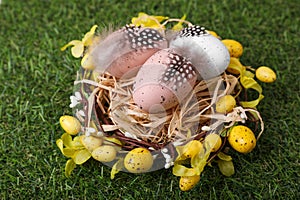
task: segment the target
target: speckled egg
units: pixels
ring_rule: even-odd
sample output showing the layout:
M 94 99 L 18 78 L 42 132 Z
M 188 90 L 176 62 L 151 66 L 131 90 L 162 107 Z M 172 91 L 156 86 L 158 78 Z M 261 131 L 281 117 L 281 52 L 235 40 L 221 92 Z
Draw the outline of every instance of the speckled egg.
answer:
M 156 52 L 162 49 L 167 48 L 167 41 L 164 37 L 162 33 L 155 29 L 149 28 L 145 28 L 137 27 L 133 25 L 127 25 L 119 30 L 112 33 L 102 40 L 97 44 L 93 46 L 90 54 L 96 67 L 95 71 L 107 72 L 114 76 L 118 78 L 127 78 L 135 76 L 138 70 L 146 60 Z
M 104 145 L 99 147 L 98 147 L 92 151 L 92 157 L 97 160 L 101 162 L 109 162 L 113 161 L 116 157 L 117 153 L 116 149 L 113 146 L 109 145 Z
M 235 40 L 229 39 L 226 39 L 222 40 L 223 43 L 227 48 L 229 52 L 231 57 L 239 58 L 243 53 L 243 47 L 241 43 Z
M 197 78 L 197 74 L 192 64 L 186 59 L 175 52 L 171 49 L 165 49 L 160 51 L 159 51 L 149 58 L 140 69 L 135 79 L 135 82 L 133 94 L 133 101 L 137 104 L 139 108 L 147 112 L 154 112 L 152 113 L 163 111 L 173 107 L 183 100 L 186 96 L 192 89 L 195 83 Z
M 59 121 L 61 126 L 67 133 L 71 135 L 75 135 L 79 133 L 81 129 L 81 124 L 78 119 L 72 116 L 64 115 L 65 116 L 61 116 Z
M 264 66 L 262 66 L 257 69 L 255 74 L 258 80 L 259 80 L 266 83 L 271 83 L 275 81 L 276 79 L 276 74 L 271 68 Z
M 170 41 L 169 47 L 173 49 L 192 63 L 195 68 L 198 72 L 200 76 L 200 78 L 206 80 L 217 76 L 224 72 L 228 66 L 230 59 L 230 55 L 228 50 L 224 44 L 217 38 L 211 34 L 206 31 L 204 27 L 198 26 L 191 26 L 186 28 L 179 32 L 177 36 Z
M 233 127 L 230 132 L 228 136 L 228 141 L 232 148 L 241 153 L 248 153 L 252 151 L 255 148 L 256 144 L 256 139 L 254 134 L 252 131 L 252 130 L 245 126 L 241 125 L 236 125 L 238 126 Z
M 134 173 L 141 173 L 149 171 L 153 164 L 153 159 L 152 155 L 150 151 L 144 148 L 136 148 L 127 153 L 127 154 L 124 159 L 124 166 L 129 172 Z
M 197 175 L 193 176 L 184 176 L 180 177 L 179 184 L 180 189 L 183 191 L 187 191 L 192 189 L 200 180 L 200 175 Z

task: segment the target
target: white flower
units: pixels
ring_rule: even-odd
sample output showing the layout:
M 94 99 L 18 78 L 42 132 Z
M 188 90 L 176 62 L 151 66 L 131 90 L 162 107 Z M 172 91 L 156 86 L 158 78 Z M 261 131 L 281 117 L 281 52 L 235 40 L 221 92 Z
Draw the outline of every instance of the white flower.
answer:
M 212 129 L 208 126 L 202 126 L 201 130 L 204 131 L 210 131 Z
M 89 127 L 85 129 L 85 134 L 86 136 L 90 136 L 91 134 L 96 132 L 97 131 L 93 128 Z
M 74 108 L 77 104 L 79 104 L 82 99 L 81 94 L 80 92 L 75 92 L 74 97 L 73 95 L 71 96 L 70 97 L 71 102 L 70 107 L 70 108 Z

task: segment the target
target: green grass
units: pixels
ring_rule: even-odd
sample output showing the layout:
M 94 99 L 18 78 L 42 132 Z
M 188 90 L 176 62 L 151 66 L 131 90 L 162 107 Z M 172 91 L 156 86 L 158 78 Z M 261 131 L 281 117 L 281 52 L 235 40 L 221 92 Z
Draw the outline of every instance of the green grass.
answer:
M 201 199 L 298 199 L 300 195 L 299 175 L 300 171 L 299 155 L 300 79 L 300 42 L 299 33 L 300 27 L 299 2 L 295 0 L 254 1 L 240 0 L 222 1 L 212 0 L 192 1 L 176 0 L 146 1 L 128 0 L 123 2 L 115 0 L 84 1 L 42 0 L 15 1 L 3 0 L 0 6 L 0 120 L 0 199 Z M 147 174 L 138 175 L 123 173 L 118 173 L 115 180 L 111 181 L 108 167 L 92 160 L 75 169 L 72 178 L 66 178 L 63 173 L 66 158 L 62 156 L 55 143 L 62 133 L 58 120 L 61 115 L 72 114 L 69 104 L 69 97 L 72 93 L 74 78 L 80 62 L 72 58 L 69 52 L 60 52 L 59 48 L 71 39 L 79 39 L 93 24 L 104 25 L 113 24 L 122 25 L 128 23 L 140 11 L 179 18 L 189 9 L 188 19 L 195 24 L 203 25 L 217 32 L 224 38 L 231 38 L 240 41 L 246 49 L 241 59 L 244 64 L 255 66 L 266 65 L 275 69 L 279 80 L 272 84 L 263 84 L 265 99 L 261 102 L 259 109 L 265 121 L 266 129 L 256 148 L 252 153 L 245 155 L 232 152 L 237 173 L 228 178 L 221 175 L 216 166 L 206 167 L 199 184 L 189 192 L 181 192 L 178 187 L 178 178 L 172 175 L 171 170 L 162 170 Z

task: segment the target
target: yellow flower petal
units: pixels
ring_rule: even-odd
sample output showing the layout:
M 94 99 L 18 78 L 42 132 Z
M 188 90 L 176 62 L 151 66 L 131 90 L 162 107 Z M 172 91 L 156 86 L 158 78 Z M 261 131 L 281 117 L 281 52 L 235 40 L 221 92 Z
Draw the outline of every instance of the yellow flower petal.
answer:
M 234 166 L 232 161 L 218 160 L 218 162 L 217 160 L 218 166 L 220 170 L 220 171 L 223 175 L 228 176 L 228 177 L 234 174 L 235 170 L 234 171 Z
M 252 78 L 245 76 L 241 76 L 240 81 L 244 88 L 248 89 L 251 88 L 255 90 L 260 93 L 262 93 L 262 89 L 260 85 Z
M 111 179 L 114 179 L 116 173 L 117 174 L 124 166 L 124 162 L 123 158 L 122 158 L 118 160 L 113 166 L 111 170 Z
M 72 148 L 64 148 L 63 151 L 63 155 L 67 157 L 73 157 L 76 151 L 76 149 Z
M 83 149 L 84 147 L 82 143 L 81 144 L 80 136 L 76 136 L 76 138 L 75 136 L 72 142 L 71 141 L 71 146 L 76 149 Z
M 58 139 L 57 141 L 56 139 L 56 144 L 63 154 L 63 140 L 62 139 Z
M 182 29 L 183 28 L 182 23 L 183 25 L 183 21 L 179 21 L 177 24 L 172 27 L 172 30 L 178 31 Z M 181 19 L 181 20 L 185 20 L 186 18 L 186 14 L 184 14 L 182 18 Z
M 173 171 L 172 171 L 175 176 L 192 176 L 197 175 L 197 174 L 194 168 L 188 168 L 182 165 L 178 164 L 174 164 Z
M 73 147 L 72 142 L 72 136 L 67 133 L 64 133 L 61 137 L 62 142 L 63 140 L 63 145 L 65 145 L 67 147 L 72 148 Z
M 73 40 L 71 41 L 67 44 L 60 48 L 62 49 L 59 50 L 63 51 L 65 50 L 70 46 L 74 46 L 80 44 L 78 43 L 82 43 L 82 41 L 78 40 Z
M 72 156 L 74 157 L 72 157 L 74 162 L 79 165 L 84 163 L 85 162 L 91 157 L 91 153 L 86 149 L 84 149 L 82 150 L 75 151 L 77 152 Z
M 84 46 L 83 42 L 79 41 L 81 42 L 79 42 L 71 48 L 71 52 L 74 57 L 77 58 L 81 57 L 83 54 L 84 50 Z
M 95 33 L 95 31 L 98 26 L 96 25 L 94 25 L 90 30 L 90 31 L 86 33 L 82 40 L 83 45 L 86 46 L 90 46 L 92 44 Z
M 65 175 L 66 177 L 70 177 L 71 173 L 74 169 L 76 167 L 76 163 L 71 159 L 70 159 L 66 162 L 65 171 Z
M 145 13 L 141 12 L 138 15 L 138 17 L 133 17 L 131 21 L 133 25 L 139 26 L 153 28 L 162 28 L 162 25 L 159 23 L 166 19 L 168 19 L 168 17 L 163 16 L 159 16 L 149 15 Z

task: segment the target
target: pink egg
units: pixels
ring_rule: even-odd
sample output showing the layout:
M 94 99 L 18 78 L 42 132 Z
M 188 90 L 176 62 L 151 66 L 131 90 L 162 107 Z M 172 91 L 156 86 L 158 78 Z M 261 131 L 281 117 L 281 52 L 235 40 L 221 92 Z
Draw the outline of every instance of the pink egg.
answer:
M 142 28 L 131 25 L 127 25 L 119 30 L 114 32 L 94 46 L 91 52 L 92 58 L 94 63 L 96 67 L 95 71 L 107 72 L 114 76 L 118 78 L 122 78 L 123 77 L 127 78 L 135 76 L 138 70 L 143 64 L 146 60 L 156 52 L 167 47 L 168 42 L 158 30 L 150 28 Z
M 157 52 L 148 59 L 140 69 L 135 79 L 135 82 L 133 94 L 133 99 L 136 104 L 143 110 L 147 112 L 155 113 L 170 109 L 175 106 L 183 100 L 187 95 L 192 90 L 197 78 L 197 74 L 192 64 L 186 59 L 170 49 L 165 49 Z

